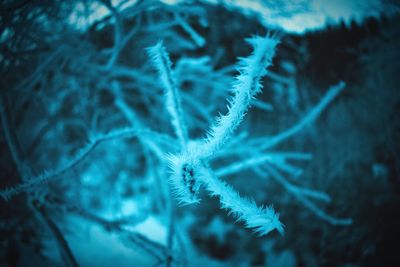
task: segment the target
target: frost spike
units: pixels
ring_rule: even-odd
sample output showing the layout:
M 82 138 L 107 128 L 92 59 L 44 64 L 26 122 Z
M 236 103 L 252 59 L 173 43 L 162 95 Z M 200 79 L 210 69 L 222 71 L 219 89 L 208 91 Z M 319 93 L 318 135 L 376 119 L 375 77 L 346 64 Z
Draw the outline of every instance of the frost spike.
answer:
M 200 176 L 211 196 L 218 196 L 222 208 L 227 210 L 239 221 L 244 221 L 246 228 L 252 228 L 259 236 L 265 235 L 276 229 L 280 234 L 284 234 L 284 227 L 279 218 L 279 214 L 276 213 L 272 207 L 257 207 L 256 203 L 252 200 L 243 198 L 229 185 L 219 179 L 208 169 L 203 169 L 203 174 Z
M 279 40 L 274 36 L 268 34 L 264 37 L 257 36 L 246 40 L 253 48 L 253 53 L 249 57 L 239 59 L 239 74 L 234 81 L 232 90 L 233 96 L 228 101 L 228 111 L 226 115 L 221 115 L 216 119 L 216 123 L 211 128 L 202 148 L 202 153 L 199 157 L 206 158 L 211 156 L 217 151 L 230 139 L 233 133 L 240 123 L 249 107 L 251 101 L 260 91 L 262 87 L 260 83 L 261 78 L 267 73 L 266 68 L 272 65 L 272 59 L 275 53 L 275 49 L 279 42 Z

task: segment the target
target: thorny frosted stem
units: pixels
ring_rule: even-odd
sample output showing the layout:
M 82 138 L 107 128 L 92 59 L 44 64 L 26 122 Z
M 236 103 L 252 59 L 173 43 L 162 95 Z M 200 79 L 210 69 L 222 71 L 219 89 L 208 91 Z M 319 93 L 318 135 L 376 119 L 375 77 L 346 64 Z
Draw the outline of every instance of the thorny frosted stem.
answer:
M 180 151 L 185 150 L 188 138 L 188 134 L 187 127 L 184 121 L 181 103 L 181 99 L 171 67 L 172 64 L 162 42 L 160 42 L 156 45 L 148 49 L 148 53 L 152 59 L 155 66 L 159 73 L 160 78 L 165 91 L 166 101 L 166 107 L 172 118 L 172 125 L 180 142 Z M 170 256 L 173 249 L 173 243 L 174 239 L 176 210 L 174 201 L 171 198 L 169 208 L 169 221 L 167 243 L 167 253 L 166 266 L 170 267 L 172 263 L 172 259 Z
M 252 229 L 261 236 L 266 234 L 275 229 L 279 231 L 282 235 L 284 232 L 284 227 L 279 220 L 279 214 L 276 214 L 272 207 L 257 207 L 254 201 L 243 198 L 230 186 L 216 177 L 209 168 L 204 168 L 201 178 L 205 185 L 211 196 L 219 197 L 222 208 L 226 209 L 240 221 L 244 222 L 246 227 Z
M 253 54 L 247 58 L 242 58 L 240 63 L 241 67 L 238 69 L 240 73 L 236 78 L 232 91 L 234 95 L 229 101 L 228 111 L 226 115 L 221 115 L 217 120 L 216 124 L 212 127 L 204 144 L 202 144 L 201 153 L 200 157 L 205 158 L 212 156 L 215 153 L 232 137 L 233 133 L 239 125 L 248 109 L 252 100 L 261 89 L 260 79 L 267 73 L 266 69 L 272 64 L 272 59 L 274 55 L 276 47 L 279 41 L 274 37 L 268 36 L 264 38 L 256 37 L 247 41 L 253 46 Z
M 183 114 L 181 104 L 181 99 L 175 78 L 171 68 L 172 64 L 168 55 L 161 41 L 156 45 L 148 49 L 148 52 L 153 61 L 154 65 L 158 71 L 163 86 L 165 91 L 166 101 L 166 107 L 172 118 L 172 125 L 178 138 L 180 141 L 180 152 L 186 149 L 188 138 L 188 130 L 183 118 Z M 175 227 L 176 212 L 174 200 L 171 199 L 169 207 L 170 208 L 168 233 L 167 242 L 167 253 L 166 266 L 170 267 L 172 263 L 172 258 L 169 256 L 172 255 Z
M 199 189 L 200 183 L 204 185 L 211 195 L 219 197 L 222 208 L 226 209 L 240 220 L 244 221 L 247 228 L 252 228 L 261 235 L 266 234 L 275 229 L 283 234 L 283 226 L 279 220 L 279 215 L 275 213 L 272 207 L 258 207 L 253 201 L 242 198 L 232 187 L 218 179 L 212 172 L 207 163 L 208 159 L 225 145 L 232 137 L 234 132 L 242 120 L 250 105 L 251 100 L 261 91 L 260 79 L 267 73 L 266 68 L 272 64 L 272 58 L 275 52 L 275 48 L 279 41 L 273 36 L 268 35 L 265 37 L 256 37 L 246 40 L 253 46 L 253 53 L 250 57 L 241 59 L 240 64 L 239 73 L 233 86 L 233 96 L 229 101 L 228 111 L 226 115 L 222 115 L 217 118 L 217 122 L 211 129 L 206 139 L 202 142 L 194 142 L 189 144 L 184 151 L 177 155 L 170 155 L 170 163 L 173 173 L 170 180 L 175 186 L 175 191 L 182 203 L 194 203 L 198 202 L 197 193 Z M 154 48 L 150 51 L 154 53 Z

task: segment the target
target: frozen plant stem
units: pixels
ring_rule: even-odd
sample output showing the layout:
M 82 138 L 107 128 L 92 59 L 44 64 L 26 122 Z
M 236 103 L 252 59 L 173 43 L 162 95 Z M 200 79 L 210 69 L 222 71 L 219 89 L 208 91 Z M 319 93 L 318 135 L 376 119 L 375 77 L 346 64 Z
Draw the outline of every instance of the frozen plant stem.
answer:
M 204 175 L 201 176 L 204 183 L 211 196 L 219 197 L 222 208 L 227 210 L 231 214 L 239 221 L 244 221 L 246 228 L 251 228 L 260 236 L 264 235 L 275 229 L 277 229 L 282 235 L 284 232 L 284 227 L 279 220 L 279 215 L 275 213 L 274 209 L 271 207 L 258 207 L 253 200 L 243 198 L 230 186 L 212 174 L 209 170 L 205 169 L 204 171 Z
M 269 35 L 263 37 L 258 36 L 246 40 L 253 48 L 253 53 L 249 57 L 240 59 L 238 70 L 239 74 L 234 82 L 232 91 L 233 95 L 229 100 L 228 111 L 226 115 L 221 115 L 204 140 L 200 142 L 187 142 L 187 129 L 183 122 L 180 100 L 178 92 L 171 68 L 171 64 L 167 54 L 161 42 L 148 50 L 158 71 L 163 86 L 166 92 L 167 109 L 173 119 L 172 123 L 177 135 L 181 142 L 181 152 L 169 157 L 172 173 L 170 180 L 175 189 L 175 193 L 182 203 L 188 204 L 200 202 L 197 196 L 200 184 L 204 184 L 210 195 L 219 197 L 222 208 L 226 209 L 240 220 L 245 222 L 246 227 L 253 228 L 259 235 L 264 235 L 275 229 L 283 233 L 283 226 L 279 220 L 279 215 L 275 213 L 272 207 L 260 208 L 252 201 L 243 198 L 231 187 L 217 178 L 207 164 L 208 159 L 225 145 L 232 137 L 234 132 L 239 125 L 248 109 L 253 98 L 260 92 L 262 87 L 260 83 L 261 78 L 267 73 L 266 69 L 271 65 L 276 46 L 279 42 L 275 36 Z
M 175 78 L 171 67 L 172 65 L 169 56 L 164 47 L 161 41 L 154 46 L 147 49 L 150 57 L 151 57 L 155 67 L 158 71 L 165 92 L 166 102 L 166 108 L 172 119 L 172 125 L 177 136 L 180 142 L 180 152 L 186 149 L 188 138 L 188 134 L 187 127 L 184 121 L 181 105 L 181 99 Z M 170 267 L 172 263 L 172 254 L 175 229 L 176 212 L 174 200 L 171 198 L 169 205 L 169 227 L 167 241 L 166 262 L 166 266 Z
M 228 101 L 228 113 L 217 118 L 216 124 L 212 126 L 202 148 L 202 152 L 199 156 L 202 158 L 206 158 L 211 156 L 227 143 L 242 120 L 250 105 L 253 98 L 261 91 L 262 87 L 260 83 L 261 78 L 266 75 L 267 71 L 266 69 L 271 66 L 273 57 L 275 53 L 275 49 L 279 42 L 277 38 L 272 36 L 267 36 L 264 38 L 260 37 L 256 37 L 246 40 L 253 46 L 253 54 L 249 57 L 240 59 L 238 68 L 239 74 L 236 78 L 232 90 L 233 95 Z
M 172 124 L 179 140 L 181 144 L 181 148 L 185 148 L 188 138 L 188 134 L 186 126 L 184 122 L 182 110 L 181 105 L 181 99 L 178 90 L 174 75 L 171 68 L 172 64 L 162 42 L 160 41 L 155 46 L 148 48 L 148 52 L 155 66 L 159 73 L 160 80 L 165 91 L 166 101 L 166 107 L 172 119 Z

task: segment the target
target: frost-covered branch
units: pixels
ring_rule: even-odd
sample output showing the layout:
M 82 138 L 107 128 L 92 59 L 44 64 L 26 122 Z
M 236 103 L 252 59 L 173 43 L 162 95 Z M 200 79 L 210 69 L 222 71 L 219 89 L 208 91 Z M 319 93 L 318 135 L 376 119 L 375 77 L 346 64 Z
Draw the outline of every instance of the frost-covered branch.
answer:
M 114 24 L 114 44 L 111 50 L 111 55 L 105 67 L 107 70 L 111 70 L 115 63 L 118 59 L 121 52 L 126 45 L 129 41 L 138 31 L 140 29 L 142 17 L 140 13 L 137 18 L 135 26 L 130 29 L 127 33 L 125 33 L 123 20 L 124 18 L 122 13 L 119 7 L 114 7 L 112 2 L 108 0 L 100 0 L 108 9 L 111 13 L 113 18 L 115 19 Z M 139 0 L 137 3 L 133 4 L 133 7 L 141 8 Z
M 14 131 L 11 130 L 7 112 L 8 103 L 6 101 L 4 96 L 0 93 L 0 105 L 3 110 L 0 110 L 0 117 L 2 121 L 2 127 L 6 140 L 14 161 L 17 167 L 19 177 L 23 184 L 29 183 L 29 177 L 33 172 L 33 168 L 24 163 L 22 160 L 25 156 L 22 150 L 18 151 L 19 143 Z M 36 215 L 43 219 L 46 224 L 49 228 L 58 244 L 62 257 L 68 266 L 75 267 L 80 267 L 69 245 L 61 231 L 55 222 L 47 215 L 45 204 L 43 205 L 33 198 L 32 199 L 31 199 L 33 203 L 32 208 Z M 13 194 L 18 193 L 18 190 L 11 189 L 11 190 L 0 191 L 0 195 L 6 200 L 10 198 Z
M 233 174 L 241 171 L 247 169 L 255 167 L 268 162 L 289 173 L 295 176 L 301 175 L 302 170 L 285 162 L 289 159 L 294 159 L 309 160 L 312 158 L 310 154 L 304 153 L 266 153 L 264 154 L 252 156 L 249 158 L 235 162 L 229 165 L 216 170 L 216 174 L 219 176 L 225 176 Z
M 13 187 L 1 190 L 0 195 L 3 199 L 8 200 L 13 196 L 19 193 L 28 191 L 35 186 L 46 183 L 64 174 L 75 167 L 87 157 L 100 143 L 114 139 L 134 137 L 140 134 L 152 134 L 147 131 L 143 131 L 139 129 L 133 129 L 127 128 L 125 129 L 115 130 L 107 134 L 94 136 L 90 142 L 82 148 L 77 153 L 74 157 L 67 162 L 65 162 L 55 169 L 44 173 L 40 175 L 32 177 L 25 177 L 24 182 Z
M 184 121 L 181 105 L 181 98 L 177 86 L 174 75 L 171 68 L 172 64 L 161 40 L 158 44 L 152 47 L 148 48 L 148 52 L 153 61 L 154 65 L 158 71 L 160 79 L 165 91 L 166 99 L 166 107 L 172 118 L 172 122 L 175 131 L 181 143 L 181 147 L 185 147 L 187 142 L 188 136 L 186 125 Z
M 347 219 L 336 218 L 326 213 L 315 205 L 314 203 L 310 201 L 307 197 L 309 197 L 329 202 L 330 200 L 329 196 L 328 196 L 323 193 L 317 191 L 306 189 L 301 188 L 294 186 L 287 181 L 275 168 L 267 164 L 263 166 L 268 172 L 271 176 L 273 178 L 279 183 L 287 189 L 289 193 L 290 193 L 301 203 L 319 217 L 324 220 L 334 225 L 349 225 L 352 223 L 352 219 L 346 218 Z
M 67 266 L 75 267 L 79 267 L 80 266 L 73 253 L 70 247 L 61 230 L 55 222 L 48 214 L 44 206 L 40 205 L 41 204 L 36 203 L 35 208 L 42 218 L 52 233 L 59 247 L 62 257 L 66 263 Z
M 300 132 L 303 128 L 315 121 L 321 113 L 345 87 L 345 83 L 342 81 L 337 84 L 337 85 L 330 87 L 325 95 L 317 105 L 301 120 L 297 124 L 273 137 L 266 138 L 265 143 L 261 145 L 260 149 L 264 150 L 276 145 Z
M 8 104 L 6 98 L 6 96 L 0 93 L 0 115 L 2 130 L 4 134 L 5 140 L 7 143 L 10 153 L 19 173 L 24 173 L 25 168 L 25 164 L 21 158 L 21 150 L 20 146 L 16 143 L 15 133 L 10 127 Z
M 211 195 L 219 197 L 222 208 L 227 209 L 232 213 L 240 220 L 244 221 L 247 227 L 254 228 L 257 233 L 264 235 L 275 229 L 283 234 L 283 227 L 279 220 L 279 216 L 274 211 L 271 207 L 265 208 L 259 207 L 252 201 L 244 199 L 231 187 L 224 182 L 220 181 L 212 172 L 207 163 L 207 158 L 211 156 L 225 145 L 233 136 L 234 130 L 238 127 L 250 105 L 251 101 L 261 89 L 260 79 L 266 74 L 266 68 L 270 66 L 278 41 L 276 37 L 269 35 L 265 37 L 256 37 L 246 40 L 253 46 L 253 53 L 250 57 L 240 59 L 239 73 L 233 85 L 233 97 L 229 100 L 228 113 L 219 117 L 216 124 L 212 127 L 206 139 L 202 141 L 190 141 L 183 151 L 176 155 L 170 155 L 169 160 L 172 172 L 170 180 L 175 190 L 175 194 L 183 204 L 199 203 L 197 194 L 201 184 L 204 184 Z M 160 66 L 159 66 L 161 79 L 165 79 L 169 75 Z M 150 50 L 153 56 L 160 48 L 155 47 Z M 161 60 L 158 58 L 158 66 Z M 160 52 L 155 55 L 161 54 Z
M 233 97 L 228 100 L 229 104 L 227 114 L 218 117 L 216 123 L 212 126 L 204 143 L 202 149 L 200 157 L 205 158 L 211 156 L 219 150 L 231 138 L 233 133 L 239 125 L 248 109 L 252 100 L 261 90 L 262 86 L 260 83 L 260 79 L 267 73 L 266 68 L 272 65 L 272 59 L 275 53 L 275 49 L 279 42 L 277 38 L 273 36 L 267 36 L 264 38 L 260 37 L 256 37 L 246 40 L 253 48 L 253 54 L 249 57 L 240 59 L 238 70 L 240 74 L 237 76 L 232 89 Z
M 175 19 L 185 32 L 189 34 L 198 47 L 203 47 L 205 44 L 205 39 L 192 28 L 180 15 L 175 12 L 174 11 L 174 15 Z
M 293 166 L 285 162 L 288 159 L 298 159 L 307 160 L 311 159 L 311 155 L 304 153 L 272 153 L 270 154 L 255 156 L 245 160 L 241 160 L 219 169 L 214 172 L 218 177 L 231 175 L 250 168 L 255 168 L 256 173 L 259 174 L 259 169 L 260 165 L 264 165 L 269 164 L 276 166 L 275 167 L 293 175 L 298 175 L 298 173 L 302 171 L 301 169 Z M 279 181 L 289 192 L 299 194 L 325 202 L 330 202 L 331 198 L 326 193 L 319 191 L 298 186 L 294 185 L 282 177 Z M 262 177 L 266 177 L 263 174 Z M 275 177 L 272 178 L 276 179 Z
M 222 208 L 227 210 L 239 221 L 243 221 L 247 228 L 251 228 L 261 236 L 266 234 L 275 229 L 279 231 L 282 235 L 284 232 L 284 227 L 279 220 L 279 214 L 276 214 L 272 207 L 257 207 L 256 203 L 252 200 L 241 197 L 231 186 L 224 182 L 214 175 L 212 173 L 209 169 L 204 169 L 204 173 L 200 176 L 207 190 L 211 196 L 214 196 L 219 198 Z
M 184 120 L 181 104 L 181 98 L 172 68 L 172 63 L 170 60 L 169 56 L 164 47 L 161 41 L 153 47 L 148 48 L 149 55 L 152 59 L 154 66 L 158 71 L 161 82 L 165 92 L 166 99 L 165 101 L 167 110 L 172 118 L 172 125 L 178 138 L 180 141 L 180 147 L 179 151 L 185 150 L 188 142 L 188 133 L 187 126 Z M 167 254 L 168 254 L 172 254 L 173 244 L 175 233 L 175 221 L 176 213 L 173 201 L 171 201 L 169 207 L 169 222 L 167 242 Z M 171 258 L 167 255 L 166 264 L 167 267 L 171 267 Z

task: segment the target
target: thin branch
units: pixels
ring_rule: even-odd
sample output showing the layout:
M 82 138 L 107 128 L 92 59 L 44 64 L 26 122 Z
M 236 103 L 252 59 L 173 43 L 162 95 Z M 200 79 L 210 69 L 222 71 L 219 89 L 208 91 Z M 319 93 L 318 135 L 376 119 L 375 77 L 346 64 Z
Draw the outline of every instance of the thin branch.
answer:
M 108 61 L 105 68 L 108 70 L 110 70 L 118 59 L 119 56 L 124 47 L 126 46 L 129 41 L 138 31 L 141 25 L 141 16 L 138 17 L 136 24 L 129 32 L 125 34 L 123 24 L 123 19 L 119 11 L 117 10 L 118 8 L 114 7 L 110 1 L 102 0 L 105 5 L 110 11 L 115 19 L 114 28 L 114 45 L 111 56 Z M 138 6 L 136 5 L 140 2 L 134 4 L 134 6 Z
M 336 85 L 329 88 L 326 94 L 316 106 L 301 120 L 297 124 L 281 133 L 275 136 L 266 138 L 265 137 L 266 141 L 260 147 L 260 149 L 264 150 L 276 145 L 300 132 L 303 128 L 310 124 L 314 122 L 322 112 L 328 105 L 345 87 L 345 83 L 342 81 Z
M 56 224 L 49 216 L 46 211 L 44 206 L 39 206 L 41 205 L 37 203 L 33 205 L 35 206 L 35 208 L 44 220 L 46 224 L 52 233 L 56 240 L 59 246 L 61 255 L 64 260 L 66 261 L 67 265 L 67 266 L 74 267 L 79 267 L 79 265 L 67 241 L 59 228 Z
M 287 163 L 286 160 L 290 158 L 294 159 L 295 158 L 305 160 L 311 159 L 311 155 L 306 153 L 267 153 L 258 155 L 235 162 L 227 166 L 221 168 L 215 171 L 217 176 L 225 176 L 233 174 L 268 162 L 275 165 L 279 168 L 285 170 L 285 171 L 295 175 L 299 175 L 297 174 L 302 170 Z
M 67 266 L 76 267 L 80 267 L 76 260 L 68 244 L 63 235 L 58 227 L 51 219 L 48 215 L 45 210 L 45 206 L 40 205 L 37 200 L 33 199 L 33 209 L 46 223 L 53 234 L 59 245 L 60 250 L 62 257 L 66 262 Z M 12 136 L 8 118 L 5 110 L 0 110 L 1 116 L 3 129 L 6 139 L 8 145 L 18 170 L 21 179 L 23 183 L 27 183 L 29 178 L 28 177 L 34 169 L 22 163 L 23 151 L 17 151 L 16 146 L 17 148 L 19 144 L 16 136 Z M 3 108 L 6 109 L 7 105 L 3 95 L 0 94 L 0 103 Z M 7 200 L 7 194 L 3 194 L 5 191 L 1 191 L 0 193 L 3 198 Z
M 166 107 L 172 118 L 172 124 L 181 144 L 181 149 L 185 147 L 188 139 L 188 132 L 186 124 L 184 120 L 183 115 L 181 104 L 181 99 L 180 95 L 174 75 L 171 68 L 172 64 L 170 60 L 169 56 L 164 47 L 162 42 L 159 42 L 158 44 L 148 49 L 148 52 L 153 61 L 154 65 L 158 71 L 160 79 L 165 91 L 166 101 Z
M 272 177 L 286 189 L 300 202 L 309 209 L 320 218 L 328 222 L 333 225 L 349 225 L 352 223 L 352 219 L 346 218 L 347 219 L 336 218 L 326 213 L 315 205 L 315 204 L 305 197 L 315 197 L 319 195 L 315 194 L 307 194 L 307 191 L 298 190 L 298 188 L 293 186 L 288 182 L 286 180 L 282 175 L 271 166 L 270 167 L 267 163 L 264 167 Z
M 126 129 L 115 130 L 107 134 L 95 136 L 92 141 L 82 148 L 79 151 L 71 160 L 63 164 L 57 168 L 53 170 L 49 171 L 38 176 L 31 177 L 27 177 L 24 182 L 14 187 L 4 189 L 0 191 L 0 196 L 7 201 L 12 197 L 17 194 L 28 191 L 35 186 L 46 183 L 58 177 L 67 172 L 76 166 L 86 158 L 100 143 L 111 140 L 115 139 L 132 137 L 141 134 L 149 134 L 149 132 L 142 130 L 126 128 Z
M 16 142 L 17 139 L 15 135 L 16 134 L 10 127 L 10 123 L 9 119 L 8 114 L 10 114 L 9 107 L 8 102 L 7 104 L 6 96 L 0 93 L 0 107 L 2 107 L 2 110 L 0 110 L 0 118 L 2 123 L 2 127 L 5 139 L 7 143 L 13 160 L 16 166 L 18 171 L 21 175 L 25 173 L 25 165 L 21 157 L 22 153 L 22 149 L 19 144 L 19 143 Z M 22 180 L 25 177 L 21 177 Z

